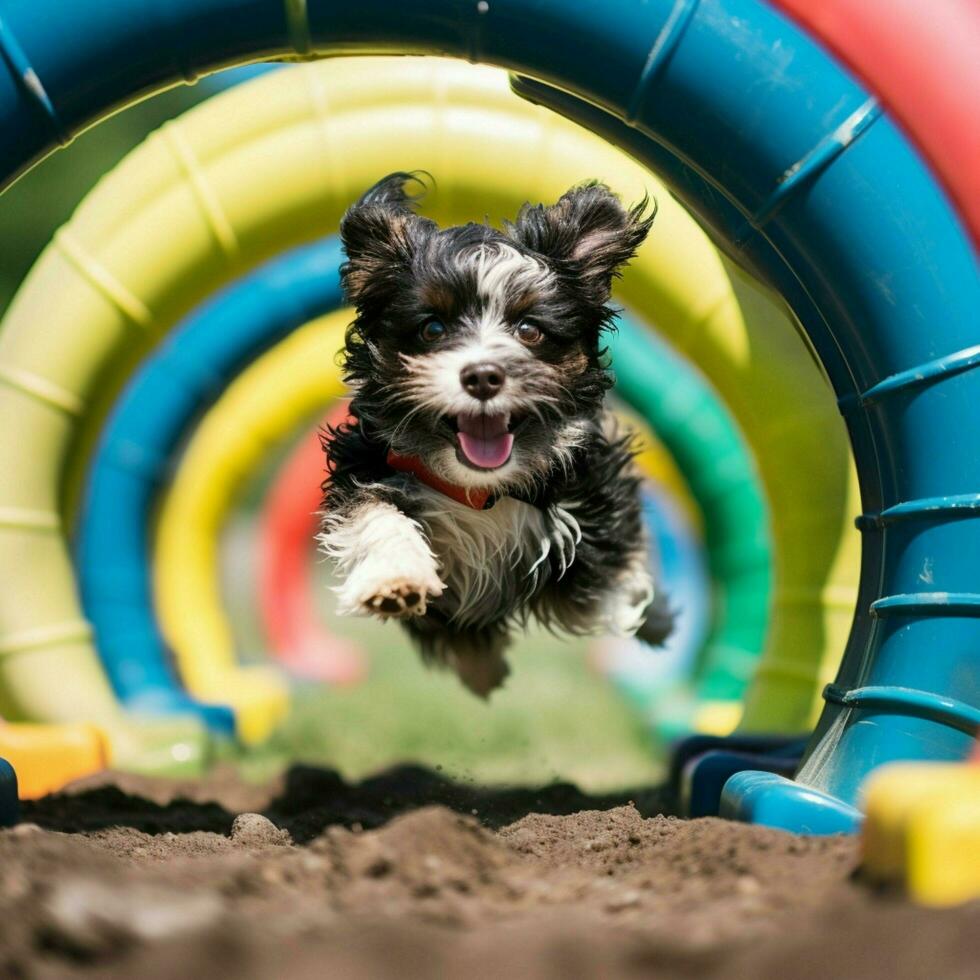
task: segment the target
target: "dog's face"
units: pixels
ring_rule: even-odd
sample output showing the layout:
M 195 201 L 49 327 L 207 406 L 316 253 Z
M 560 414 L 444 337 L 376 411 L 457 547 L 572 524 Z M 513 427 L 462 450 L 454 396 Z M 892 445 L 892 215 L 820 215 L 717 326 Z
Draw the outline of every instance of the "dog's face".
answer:
M 526 487 L 564 461 L 589 433 L 611 380 L 601 361 L 600 333 L 613 313 L 608 306 L 612 278 L 644 239 L 653 218 L 644 218 L 645 202 L 628 212 L 608 189 L 595 183 L 570 190 L 552 207 L 526 206 L 503 232 L 477 223 L 443 229 L 415 213 L 405 185 L 415 178 L 401 172 L 383 179 L 347 211 L 340 228 L 348 260 L 342 270 L 343 285 L 358 314 L 349 332 L 346 355 L 347 379 L 356 392 L 358 415 L 367 431 L 398 453 L 420 458 L 430 470 L 456 485 L 497 489 Z

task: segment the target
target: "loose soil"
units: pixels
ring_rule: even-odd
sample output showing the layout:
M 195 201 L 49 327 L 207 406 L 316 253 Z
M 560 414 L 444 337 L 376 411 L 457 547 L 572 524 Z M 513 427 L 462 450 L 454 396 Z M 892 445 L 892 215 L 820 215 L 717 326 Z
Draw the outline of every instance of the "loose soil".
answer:
M 851 838 L 808 838 L 712 819 L 685 821 L 669 815 L 657 790 L 596 797 L 562 784 L 538 790 L 491 790 L 449 781 L 431 770 L 405 766 L 353 785 L 327 770 L 295 768 L 271 786 L 248 786 L 226 769 L 201 782 L 173 783 L 112 773 L 76 785 L 63 794 L 24 806 L 24 824 L 0 834 L 0 978 L 167 978 L 419 978 L 746 978 L 884 980 L 974 980 L 980 960 L 980 903 L 942 912 L 919 908 L 856 879 L 857 845 Z

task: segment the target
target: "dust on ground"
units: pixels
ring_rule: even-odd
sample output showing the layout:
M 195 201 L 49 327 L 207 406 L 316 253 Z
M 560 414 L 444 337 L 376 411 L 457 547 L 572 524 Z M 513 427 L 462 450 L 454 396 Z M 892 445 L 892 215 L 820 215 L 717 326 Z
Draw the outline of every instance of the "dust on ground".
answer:
M 327 770 L 297 767 L 269 786 L 249 786 L 228 770 L 185 784 L 111 773 L 77 784 L 64 794 L 24 806 L 23 824 L 0 834 L 0 977 L 159 978 L 229 976 L 251 978 L 509 978 L 744 978 L 890 980 L 973 980 L 980 960 L 980 903 L 946 911 L 921 909 L 856 879 L 857 843 L 850 838 L 809 838 L 713 819 L 683 820 L 667 814 L 662 794 L 654 789 L 607 796 L 587 796 L 568 784 L 535 789 L 495 790 L 457 783 L 425 768 L 404 766 L 354 784 Z

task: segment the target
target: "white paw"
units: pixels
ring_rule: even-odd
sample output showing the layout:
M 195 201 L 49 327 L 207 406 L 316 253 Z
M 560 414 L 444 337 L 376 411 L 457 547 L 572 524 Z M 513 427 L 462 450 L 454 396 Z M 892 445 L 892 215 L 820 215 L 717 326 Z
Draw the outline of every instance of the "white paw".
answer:
M 439 578 L 433 562 L 416 562 L 414 567 L 396 567 L 400 564 L 371 556 L 354 567 L 344 584 L 338 588 L 338 611 L 342 614 L 376 615 L 382 618 L 405 618 L 425 615 L 428 601 L 441 595 L 445 587 Z
M 606 602 L 603 617 L 608 630 L 615 635 L 624 636 L 632 636 L 643 625 L 647 611 L 654 598 L 655 590 L 653 579 L 645 567 L 637 565 L 630 569 L 620 580 L 614 592 L 610 594 Z
M 377 615 L 383 618 L 401 618 L 424 615 L 428 601 L 443 594 L 445 587 L 439 576 L 436 560 L 418 525 L 391 504 L 374 501 L 361 506 L 351 514 L 327 518 L 320 540 L 324 552 L 334 559 L 341 574 L 347 574 L 344 583 L 334 589 L 338 596 L 338 612 L 343 615 Z

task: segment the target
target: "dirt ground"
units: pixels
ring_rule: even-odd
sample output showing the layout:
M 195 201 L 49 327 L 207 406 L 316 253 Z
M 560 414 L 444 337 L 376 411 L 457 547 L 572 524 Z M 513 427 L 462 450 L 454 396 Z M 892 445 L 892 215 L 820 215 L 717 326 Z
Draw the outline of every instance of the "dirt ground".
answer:
M 203 782 L 178 784 L 110 774 L 24 808 L 24 824 L 0 834 L 0 977 L 171 978 L 446 978 L 746 978 L 883 980 L 976 978 L 980 955 L 980 904 L 943 912 L 920 909 L 855 879 L 856 844 L 844 838 L 806 838 L 715 820 L 685 821 L 666 815 L 657 790 L 606 797 L 587 797 L 570 786 L 496 792 L 450 781 L 430 770 L 405 766 L 353 785 L 330 771 L 298 767 L 268 787 L 247 786 L 226 769 Z

